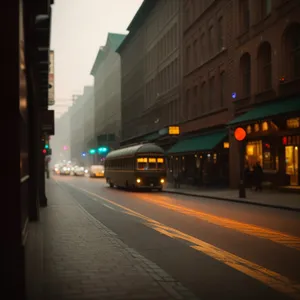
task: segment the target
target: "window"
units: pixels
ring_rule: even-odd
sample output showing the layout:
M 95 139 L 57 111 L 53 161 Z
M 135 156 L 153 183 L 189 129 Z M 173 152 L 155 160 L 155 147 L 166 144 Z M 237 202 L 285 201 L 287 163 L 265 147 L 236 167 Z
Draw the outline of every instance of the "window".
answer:
M 292 80 L 298 78 L 300 78 L 300 34 L 299 36 L 300 29 L 300 25 L 299 23 L 295 23 L 291 25 L 290 25 L 286 31 L 283 42 L 284 42 L 285 49 L 284 66 L 284 72 L 288 77 L 288 78 Z
M 209 29 L 209 55 L 212 56 L 214 55 L 214 36 L 213 27 L 212 25 Z
M 190 54 L 191 48 L 189 45 L 186 50 L 186 73 L 188 73 L 190 69 Z
M 147 164 L 148 160 L 147 158 L 137 158 L 137 169 L 140 170 L 145 170 L 147 168 Z
M 157 168 L 160 169 L 165 169 L 165 165 L 164 158 L 157 158 Z
M 198 111 L 198 87 L 196 84 L 193 89 L 193 102 L 192 113 L 192 117 L 196 117 L 198 114 L 197 109 Z
M 250 96 L 251 92 L 251 58 L 249 53 L 245 53 L 241 58 L 240 63 L 241 71 L 242 89 L 242 95 L 245 96 L 243 97 Z
M 289 119 L 286 121 L 287 127 L 287 128 L 291 129 L 298 128 L 300 127 L 300 118 L 292 118 L 294 119 Z
M 271 13 L 272 7 L 272 0 L 263 0 L 262 3 L 262 18 L 266 17 L 267 16 Z
M 149 158 L 148 161 L 148 169 L 153 169 L 151 170 L 156 169 L 156 158 Z
M 209 110 L 212 110 L 213 109 L 214 93 L 214 77 L 212 77 L 209 81 Z
M 198 40 L 195 40 L 193 44 L 193 48 L 194 56 L 193 66 L 197 66 L 198 64 Z
M 262 155 L 262 141 L 251 141 L 253 142 L 249 142 L 246 146 L 246 160 L 248 163 L 251 170 L 258 161 L 262 166 L 262 160 L 263 162 Z
M 205 62 L 206 60 L 206 47 L 205 38 L 205 34 L 202 34 L 201 37 L 201 45 L 200 58 L 200 62 L 201 64 Z
M 224 26 L 223 23 L 223 17 L 220 17 L 218 21 L 218 49 L 220 52 L 223 49 L 224 45 L 223 27 Z
M 258 77 L 259 82 L 258 86 L 260 91 L 264 91 L 270 89 L 272 86 L 272 60 L 271 47 L 269 43 L 268 42 L 264 42 L 260 47 L 258 53 L 258 74 L 257 79 Z
M 225 72 L 223 72 L 225 71 L 221 72 L 220 77 L 220 107 L 223 107 L 224 106 L 225 94 Z
M 278 155 L 272 144 L 268 143 L 269 142 L 264 142 L 262 146 L 263 152 L 263 161 L 262 166 L 264 170 L 274 170 L 278 171 L 279 165 L 279 160 Z
M 203 82 L 201 86 L 200 99 L 200 110 L 201 114 L 204 114 L 206 111 L 206 86 L 205 81 L 204 84 Z
M 249 4 L 249 0 L 240 0 L 240 23 L 241 33 L 243 33 L 249 30 L 250 24 L 250 15 Z
M 186 94 L 186 102 L 184 106 L 184 116 L 187 120 L 189 119 L 190 105 L 190 91 L 191 90 L 187 89 Z

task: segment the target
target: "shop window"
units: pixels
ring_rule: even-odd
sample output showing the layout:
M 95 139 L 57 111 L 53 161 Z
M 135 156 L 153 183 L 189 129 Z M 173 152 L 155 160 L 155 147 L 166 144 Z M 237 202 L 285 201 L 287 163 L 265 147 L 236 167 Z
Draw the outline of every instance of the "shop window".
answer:
M 253 142 L 249 142 L 246 146 L 246 159 L 251 169 L 258 161 L 262 166 L 262 160 L 263 162 L 262 155 L 262 141 L 251 141 Z
M 277 154 L 275 149 L 268 143 L 264 143 L 263 146 L 263 169 L 266 170 L 274 170 L 278 171 L 279 165 L 279 158 Z
M 298 128 L 300 127 L 300 118 L 295 118 L 291 119 L 288 119 L 287 122 L 287 126 L 289 129 Z
M 263 122 L 262 125 L 262 130 L 264 131 L 268 131 L 269 125 L 268 127 L 268 122 Z

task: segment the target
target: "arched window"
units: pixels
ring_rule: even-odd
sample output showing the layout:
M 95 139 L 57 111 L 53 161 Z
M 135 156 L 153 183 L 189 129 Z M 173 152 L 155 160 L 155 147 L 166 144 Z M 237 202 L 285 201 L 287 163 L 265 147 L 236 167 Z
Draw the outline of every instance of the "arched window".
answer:
M 271 45 L 267 42 L 263 42 L 260 46 L 258 50 L 258 72 L 257 76 L 258 80 L 258 88 L 260 92 L 265 91 L 271 88 L 272 88 L 272 56 Z
M 241 90 L 242 97 L 245 97 L 250 96 L 251 92 L 251 57 L 249 53 L 244 53 L 240 60 L 240 75 L 242 91 Z
M 284 50 L 283 68 L 285 74 L 281 75 L 287 76 L 287 80 L 292 79 L 300 78 L 300 33 L 299 35 L 300 29 L 300 23 L 294 23 L 287 28 L 284 34 L 283 42 Z

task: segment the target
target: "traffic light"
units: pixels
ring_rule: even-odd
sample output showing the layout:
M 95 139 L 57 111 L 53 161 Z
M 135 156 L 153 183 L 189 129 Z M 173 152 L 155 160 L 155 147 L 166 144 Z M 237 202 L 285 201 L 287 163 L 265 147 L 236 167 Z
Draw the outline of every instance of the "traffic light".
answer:
M 43 154 L 46 155 L 52 155 L 52 149 L 50 148 L 45 149 L 45 147 L 42 151 Z
M 45 144 L 45 149 L 49 149 L 49 145 L 47 144 Z
M 108 151 L 107 147 L 102 147 L 98 148 L 98 153 L 106 153 Z
M 89 152 L 91 155 L 92 155 L 96 153 L 96 150 L 94 149 L 90 149 Z

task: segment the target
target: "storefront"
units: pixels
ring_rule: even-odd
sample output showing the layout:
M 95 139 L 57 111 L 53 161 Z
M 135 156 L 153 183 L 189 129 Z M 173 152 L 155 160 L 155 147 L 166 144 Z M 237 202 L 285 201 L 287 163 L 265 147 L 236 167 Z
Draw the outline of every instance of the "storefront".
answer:
M 192 136 L 183 137 L 167 151 L 168 159 L 168 169 L 171 179 L 173 174 L 180 174 L 181 183 L 190 185 L 203 186 L 228 186 L 228 170 L 229 154 L 228 129 L 220 129 L 218 130 L 204 133 Z
M 275 187 L 284 186 L 291 186 L 296 187 L 300 186 L 299 173 L 299 157 L 300 137 L 300 98 L 298 99 L 291 99 L 280 102 L 269 103 L 256 108 L 237 118 L 230 123 L 233 128 L 240 126 L 246 130 L 247 134 L 245 145 L 245 167 L 252 170 L 254 165 L 259 162 L 263 169 L 264 173 L 264 181 Z M 229 167 L 234 167 L 231 163 Z

